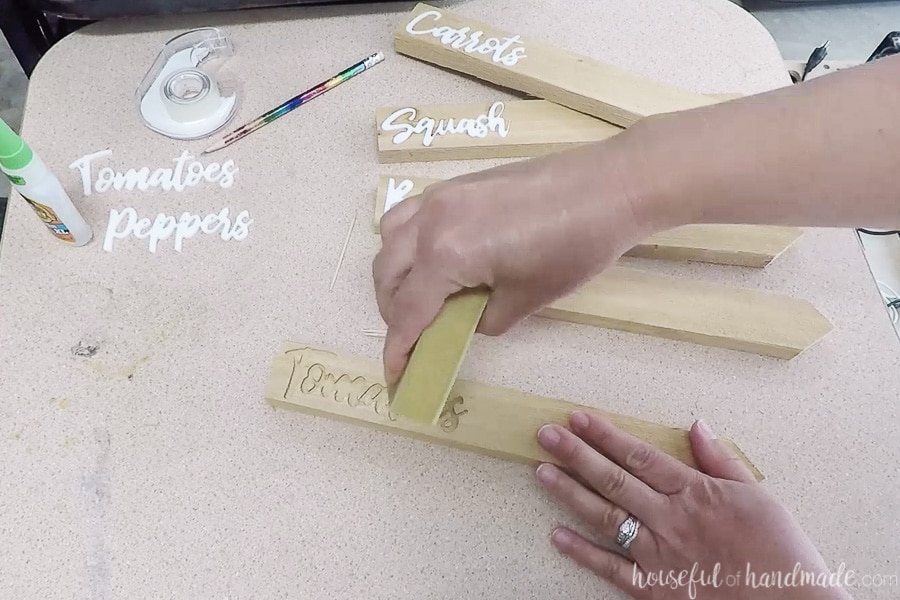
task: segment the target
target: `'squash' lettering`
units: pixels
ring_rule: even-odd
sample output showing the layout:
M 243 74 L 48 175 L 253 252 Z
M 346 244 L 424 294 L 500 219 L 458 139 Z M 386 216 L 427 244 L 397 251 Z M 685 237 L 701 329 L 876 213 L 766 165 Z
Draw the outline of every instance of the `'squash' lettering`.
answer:
M 484 138 L 493 132 L 504 138 L 508 136 L 509 126 L 505 119 L 501 116 L 505 106 L 503 102 L 497 101 L 491 106 L 488 112 L 475 118 L 463 118 L 456 121 L 452 118 L 437 121 L 433 118 L 425 116 L 414 122 L 417 116 L 416 108 L 410 107 L 401 108 L 390 114 L 381 124 L 382 131 L 389 132 L 398 131 L 391 140 L 395 145 L 405 143 L 413 134 L 423 134 L 422 145 L 429 148 L 436 137 L 440 136 L 458 134 L 465 134 L 472 138 Z M 402 117 L 406 117 L 407 123 L 395 122 Z
M 70 169 L 77 169 L 81 175 L 84 194 L 88 196 L 94 191 L 102 193 L 112 189 L 119 191 L 125 189 L 131 191 L 135 189 L 142 191 L 157 187 L 167 191 L 183 192 L 186 188 L 195 186 L 203 182 L 216 183 L 223 188 L 230 188 L 233 184 L 237 172 L 233 160 L 205 165 L 195 160 L 189 163 L 194 157 L 186 150 L 176 159 L 174 168 L 158 168 L 151 172 L 150 168 L 130 169 L 124 173 L 118 172 L 109 167 L 104 167 L 99 170 L 94 181 L 92 166 L 95 161 L 112 154 L 112 150 L 105 150 L 84 156 L 69 165 Z
M 481 39 L 485 34 L 480 30 L 472 32 L 470 27 L 464 27 L 457 29 L 447 26 L 434 27 L 430 29 L 420 30 L 414 28 L 427 19 L 440 20 L 442 14 L 436 10 L 426 11 L 415 17 L 406 25 L 405 30 L 412 35 L 429 35 L 440 39 L 441 43 L 454 49 L 464 51 L 470 54 L 492 55 L 491 60 L 495 63 L 511 66 L 516 65 L 521 59 L 526 58 L 525 48 L 522 44 L 520 36 L 506 37 L 501 39 L 495 38 L 488 38 L 483 41 Z

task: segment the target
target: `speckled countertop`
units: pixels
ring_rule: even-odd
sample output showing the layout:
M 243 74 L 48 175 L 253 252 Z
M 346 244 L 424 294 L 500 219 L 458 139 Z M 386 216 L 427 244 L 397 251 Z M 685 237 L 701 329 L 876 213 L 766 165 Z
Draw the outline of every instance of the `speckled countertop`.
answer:
M 540 492 L 528 467 L 271 408 L 262 399 L 271 359 L 281 340 L 303 341 L 377 359 L 382 341 L 361 335 L 364 328 L 382 326 L 374 300 L 369 266 L 380 242 L 369 226 L 377 175 L 374 114 L 379 105 L 481 101 L 510 97 L 478 82 L 393 54 L 390 34 L 413 2 L 381 6 L 283 10 L 104 23 L 70 35 L 40 63 L 31 81 L 23 133 L 69 189 L 99 238 L 80 250 L 64 247 L 48 235 L 21 199 L 13 197 L 0 256 L 0 596 L 12 598 L 246 599 L 291 598 L 614 598 L 616 593 L 556 554 L 547 540 L 552 527 L 569 517 Z M 899 571 L 898 501 L 900 349 L 852 231 L 812 230 L 767 270 L 628 261 L 643 268 L 809 298 L 835 325 L 832 334 L 792 362 L 535 318 L 502 338 L 477 338 L 462 376 L 680 426 L 702 416 L 720 433 L 734 439 L 769 478 L 765 484 L 795 511 L 830 563 L 873 574 Z M 443 4 L 461 13 L 699 92 L 757 92 L 789 83 L 774 42 L 754 19 L 726 0 L 518 0 L 472 0 Z M 164 42 L 174 34 L 200 25 L 222 25 L 233 36 L 238 52 L 230 66 L 241 77 L 242 98 L 236 126 L 379 49 L 387 52 L 387 62 L 204 162 L 233 160 L 238 170 L 232 188 L 207 183 L 178 192 L 112 190 L 85 196 L 78 173 L 67 166 L 83 155 L 111 149 L 96 167 L 169 167 L 184 149 L 199 154 L 207 142 L 177 142 L 144 128 L 133 105 L 133 92 Z M 104 253 L 101 242 L 110 210 L 128 207 L 140 215 L 249 211 L 254 223 L 243 242 L 200 234 L 175 253 L 170 239 L 150 254 L 146 240 L 128 238 Z M 410 175 L 443 177 L 496 164 L 476 162 L 389 166 Z M 353 212 L 360 216 L 334 291 L 328 288 Z M 856 598 L 895 598 L 896 589 L 858 589 Z

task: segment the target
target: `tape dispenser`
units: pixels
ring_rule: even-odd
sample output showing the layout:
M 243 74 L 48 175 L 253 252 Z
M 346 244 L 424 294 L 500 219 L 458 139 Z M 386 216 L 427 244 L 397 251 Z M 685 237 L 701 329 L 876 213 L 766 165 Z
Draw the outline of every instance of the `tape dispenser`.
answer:
M 174 139 L 198 139 L 211 135 L 227 124 L 237 111 L 237 85 L 226 77 L 223 66 L 234 53 L 233 45 L 226 34 L 217 28 L 209 27 L 189 31 L 172 38 L 167 42 L 137 89 L 135 97 L 139 113 L 147 128 Z

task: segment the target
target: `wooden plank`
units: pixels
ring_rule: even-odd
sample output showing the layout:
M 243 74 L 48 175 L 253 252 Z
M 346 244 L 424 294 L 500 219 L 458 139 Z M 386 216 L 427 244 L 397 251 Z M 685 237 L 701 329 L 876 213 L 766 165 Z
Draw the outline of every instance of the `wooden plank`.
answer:
M 832 330 L 831 323 L 807 301 L 777 294 L 713 284 L 621 267 L 612 267 L 574 293 L 553 303 L 537 314 L 548 318 L 746 352 L 783 359 L 791 359 L 812 346 Z
M 552 303 L 536 314 L 540 317 L 640 334 L 790 360 L 814 345 L 830 332 L 832 327 L 829 321 L 807 301 L 783 295 L 690 280 L 624 267 L 616 266 L 608 269 L 573 293 Z
M 678 260 L 761 268 L 765 267 L 787 250 L 803 233 L 799 228 L 789 227 L 746 225 L 717 225 L 688 225 L 657 233 L 628 251 L 625 256 L 665 260 Z M 435 179 L 412 177 L 393 174 L 380 176 L 377 187 L 373 222 L 375 231 L 379 232 L 380 220 L 385 210 L 411 196 L 419 194 L 428 186 L 439 181 Z
M 628 250 L 625 255 L 631 257 L 677 261 L 689 261 L 757 268 L 764 268 L 786 251 L 803 234 L 800 229 L 791 227 L 721 224 L 693 224 L 675 228 L 654 234 L 644 242 Z
M 545 100 L 512 100 L 465 104 L 383 107 L 376 111 L 378 158 L 381 164 L 499 158 L 527 158 L 563 150 L 574 146 L 601 141 L 623 131 L 621 127 Z M 722 101 L 740 97 L 734 94 L 712 95 Z
M 691 449 L 687 430 L 680 429 L 559 400 L 464 380 L 457 379 L 437 423 L 423 423 L 400 418 L 392 410 L 379 361 L 342 354 L 329 349 L 285 341 L 276 353 L 265 391 L 266 401 L 275 407 L 292 410 L 521 463 L 553 462 L 564 468 L 556 459 L 542 449 L 536 440 L 537 429 L 548 422 L 567 426 L 569 415 L 577 409 L 602 415 L 630 434 L 651 444 L 693 468 L 697 468 Z M 761 482 L 764 477 L 733 442 L 725 440 Z
M 378 158 L 381 164 L 403 162 L 532 157 L 606 139 L 622 131 L 621 127 L 543 100 L 518 100 L 468 104 L 451 104 L 416 106 L 384 107 L 376 111 Z
M 488 293 L 483 290 L 465 290 L 448 298 L 432 323 L 423 331 L 410 356 L 406 369 L 391 396 L 393 408 L 396 414 L 422 423 L 432 423 L 436 422 L 447 399 L 487 303 Z
M 515 33 L 508 32 L 420 2 L 394 32 L 394 47 L 398 53 L 459 72 L 594 116 L 626 128 L 645 116 L 688 109 L 718 103 L 719 99 L 694 93 L 555 47 L 535 39 L 526 39 Z

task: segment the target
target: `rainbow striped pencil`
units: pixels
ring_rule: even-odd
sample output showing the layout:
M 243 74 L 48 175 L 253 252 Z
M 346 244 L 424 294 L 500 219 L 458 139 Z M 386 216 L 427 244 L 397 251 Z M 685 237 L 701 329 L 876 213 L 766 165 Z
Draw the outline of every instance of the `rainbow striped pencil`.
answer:
M 340 73 L 278 106 L 244 125 L 225 136 L 221 141 L 202 152 L 201 155 L 212 153 L 230 145 L 328 91 L 372 67 L 384 61 L 384 55 L 380 52 L 371 55 Z

